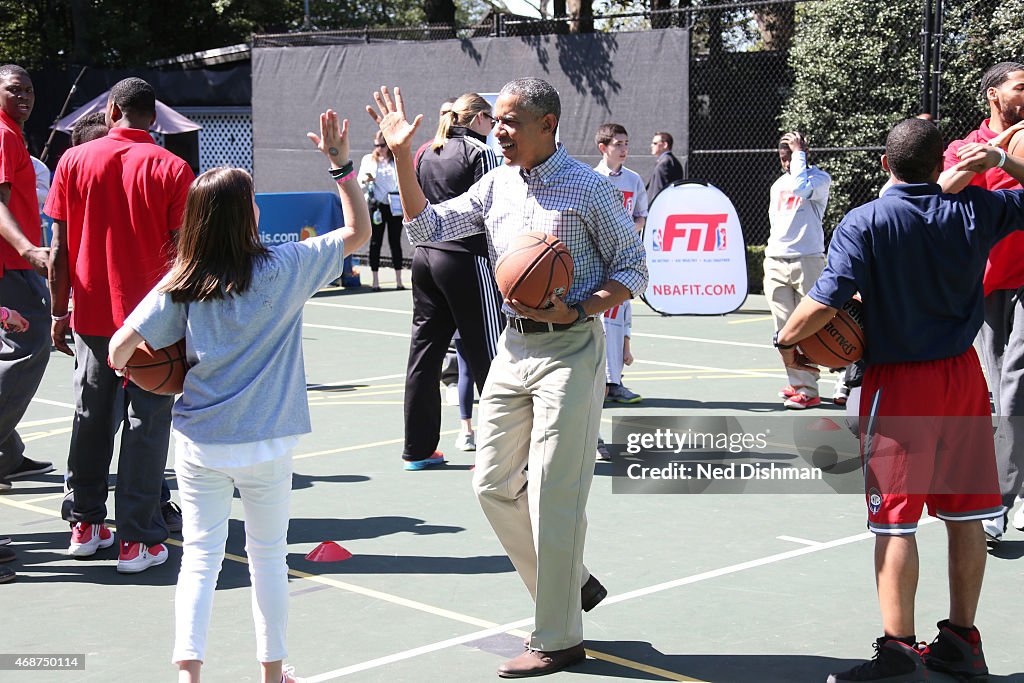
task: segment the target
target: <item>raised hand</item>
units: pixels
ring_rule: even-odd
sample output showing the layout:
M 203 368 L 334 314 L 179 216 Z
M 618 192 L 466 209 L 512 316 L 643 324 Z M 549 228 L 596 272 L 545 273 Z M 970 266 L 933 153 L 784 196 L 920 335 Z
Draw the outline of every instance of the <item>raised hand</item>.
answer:
M 400 88 L 395 87 L 393 100 L 386 86 L 381 86 L 379 91 L 374 92 L 374 99 L 377 106 L 377 111 L 369 104 L 366 109 L 372 120 L 379 125 L 380 130 L 391 151 L 396 157 L 404 153 L 411 153 L 412 142 L 414 134 L 423 118 L 422 114 L 416 116 L 412 123 L 407 120 L 405 111 L 404 102 Z
M 330 109 L 320 115 L 320 135 L 308 131 L 307 136 L 321 153 L 328 157 L 333 167 L 338 168 L 351 159 L 349 155 L 350 149 L 348 133 L 348 119 L 344 119 L 339 123 L 338 114 L 334 111 Z

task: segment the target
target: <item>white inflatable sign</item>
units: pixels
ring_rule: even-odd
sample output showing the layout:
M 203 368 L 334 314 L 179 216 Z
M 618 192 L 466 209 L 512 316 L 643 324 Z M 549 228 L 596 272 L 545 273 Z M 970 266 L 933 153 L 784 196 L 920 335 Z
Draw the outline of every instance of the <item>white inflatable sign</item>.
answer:
M 748 286 L 745 243 L 736 211 L 728 197 L 716 187 L 693 180 L 664 189 L 657 197 L 650 210 L 643 236 L 650 278 L 643 299 L 655 311 L 668 315 L 701 314 L 705 315 L 729 313 L 739 308 L 746 299 Z

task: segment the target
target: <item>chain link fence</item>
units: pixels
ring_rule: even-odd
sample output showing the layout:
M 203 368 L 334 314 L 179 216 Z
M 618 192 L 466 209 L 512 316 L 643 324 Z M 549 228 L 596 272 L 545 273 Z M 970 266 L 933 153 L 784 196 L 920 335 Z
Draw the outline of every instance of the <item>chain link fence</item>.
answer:
M 878 164 L 887 131 L 900 119 L 929 113 L 949 142 L 978 126 L 988 113 L 978 86 L 983 71 L 998 61 L 1021 61 L 1023 52 L 1024 0 L 894 0 L 888 4 L 869 0 L 767 0 L 744 2 L 678 0 L 679 8 L 598 14 L 579 23 L 566 18 L 538 20 L 493 13 L 475 26 L 426 26 L 255 36 L 255 47 L 381 40 L 424 40 L 557 34 L 589 29 L 608 32 L 687 28 L 691 31 L 689 148 L 673 150 L 686 164 L 688 177 L 705 180 L 721 188 L 735 203 L 749 245 L 765 245 L 769 229 L 767 214 L 769 188 L 781 172 L 776 145 L 785 130 L 801 130 L 811 145 L 811 162 L 833 175 L 833 188 L 825 228 L 829 235 L 846 211 L 875 197 L 887 178 Z

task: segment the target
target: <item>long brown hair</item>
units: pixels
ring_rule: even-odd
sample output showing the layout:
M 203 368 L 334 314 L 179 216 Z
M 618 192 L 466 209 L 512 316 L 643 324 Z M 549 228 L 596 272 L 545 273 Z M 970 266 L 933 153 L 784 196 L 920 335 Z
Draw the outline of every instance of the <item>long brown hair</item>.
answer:
M 380 162 L 383 160 L 390 160 L 394 158 L 389 147 L 386 146 L 386 142 L 382 133 L 378 131 L 375 133 L 374 140 L 374 148 L 372 152 L 372 159 L 376 162 Z M 376 145 L 384 143 L 385 147 L 379 147 Z
M 251 176 L 242 169 L 222 167 L 207 171 L 196 178 L 188 190 L 183 223 L 178 235 L 177 256 L 166 283 L 160 288 L 175 302 L 208 301 L 245 292 L 251 283 L 253 268 L 257 260 L 269 255 L 269 251 L 260 241 L 253 206 L 253 185 Z

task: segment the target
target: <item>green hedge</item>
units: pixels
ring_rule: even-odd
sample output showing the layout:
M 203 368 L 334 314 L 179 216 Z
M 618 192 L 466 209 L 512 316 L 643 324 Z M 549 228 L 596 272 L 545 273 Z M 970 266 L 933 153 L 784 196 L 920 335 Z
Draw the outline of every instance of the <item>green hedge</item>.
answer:
M 763 278 L 764 276 L 763 265 L 765 245 L 746 245 L 746 259 L 748 279 L 748 292 L 752 294 L 763 294 Z

